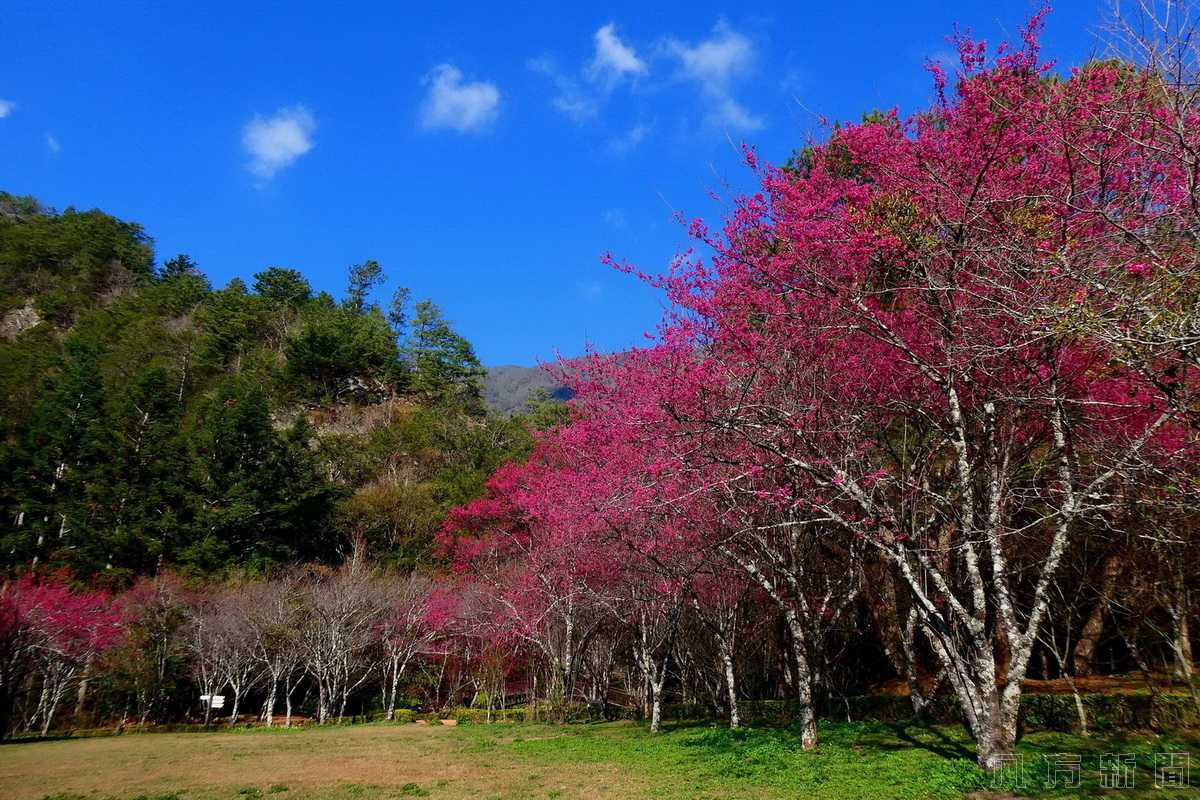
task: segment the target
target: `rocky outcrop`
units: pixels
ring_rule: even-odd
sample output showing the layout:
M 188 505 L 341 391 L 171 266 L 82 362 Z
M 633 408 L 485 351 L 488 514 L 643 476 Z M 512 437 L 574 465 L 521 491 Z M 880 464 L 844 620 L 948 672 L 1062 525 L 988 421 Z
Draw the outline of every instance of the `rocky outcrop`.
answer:
M 0 337 L 8 341 L 13 341 L 23 332 L 39 324 L 43 320 L 33 307 L 32 301 L 27 301 L 24 307 L 11 310 L 0 317 Z

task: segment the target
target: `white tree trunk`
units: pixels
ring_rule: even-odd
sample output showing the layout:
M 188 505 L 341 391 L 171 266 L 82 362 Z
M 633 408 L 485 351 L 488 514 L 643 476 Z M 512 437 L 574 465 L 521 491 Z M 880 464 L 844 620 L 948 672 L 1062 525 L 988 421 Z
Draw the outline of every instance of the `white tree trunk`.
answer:
M 726 647 L 722 655 L 722 660 L 724 664 L 730 714 L 730 729 L 738 729 L 740 724 L 737 696 L 735 671 L 733 658 Z

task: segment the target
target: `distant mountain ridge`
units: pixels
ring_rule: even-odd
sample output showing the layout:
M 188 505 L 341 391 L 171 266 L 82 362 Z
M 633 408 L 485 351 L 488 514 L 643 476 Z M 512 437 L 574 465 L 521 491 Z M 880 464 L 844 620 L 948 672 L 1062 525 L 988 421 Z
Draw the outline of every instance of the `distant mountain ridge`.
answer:
M 484 384 L 483 395 L 486 403 L 492 410 L 504 413 L 512 413 L 524 410 L 529 399 L 538 389 L 544 389 L 557 399 L 566 401 L 571 398 L 571 389 L 556 382 L 550 372 L 541 367 L 528 367 L 516 365 L 500 365 L 488 368 Z

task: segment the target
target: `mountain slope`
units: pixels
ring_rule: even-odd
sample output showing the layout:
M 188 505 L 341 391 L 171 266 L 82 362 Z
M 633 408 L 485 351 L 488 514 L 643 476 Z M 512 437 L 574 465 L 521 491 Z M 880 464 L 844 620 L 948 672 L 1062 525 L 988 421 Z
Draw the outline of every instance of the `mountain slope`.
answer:
M 549 393 L 553 398 L 564 401 L 570 398 L 571 391 L 557 382 L 549 371 L 541 367 L 526 367 L 515 365 L 501 365 L 488 368 L 484 384 L 483 394 L 486 404 L 491 410 L 503 413 L 513 413 L 525 410 L 527 401 L 540 389 Z

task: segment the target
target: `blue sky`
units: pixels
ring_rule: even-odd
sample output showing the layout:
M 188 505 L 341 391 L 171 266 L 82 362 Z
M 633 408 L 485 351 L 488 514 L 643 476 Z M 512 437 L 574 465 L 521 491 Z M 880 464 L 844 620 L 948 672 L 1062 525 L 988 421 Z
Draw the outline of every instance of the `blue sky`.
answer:
M 723 205 L 710 196 L 749 188 L 735 145 L 747 141 L 774 162 L 825 131 L 820 120 L 856 119 L 865 109 L 898 107 L 906 113 L 928 102 L 932 89 L 923 62 L 948 56 L 947 36 L 956 22 L 992 42 L 1012 38 L 1034 6 L 1027 2 L 782 3 L 493 3 L 345 5 L 330 3 L 32 3 L 9 0 L 0 23 L 0 189 L 36 196 L 52 206 L 98 207 L 147 227 L 161 260 L 181 251 L 192 255 L 217 286 L 275 264 L 300 268 L 318 288 L 341 293 L 347 264 L 375 257 L 396 284 L 437 302 L 488 364 L 530 363 L 580 352 L 587 341 L 604 350 L 636 344 L 660 316 L 657 293 L 598 264 L 606 250 L 654 273 L 688 243 L 672 212 L 718 220 Z M 1044 40 L 1046 54 L 1067 66 L 1097 51 L 1104 0 L 1056 3 Z

